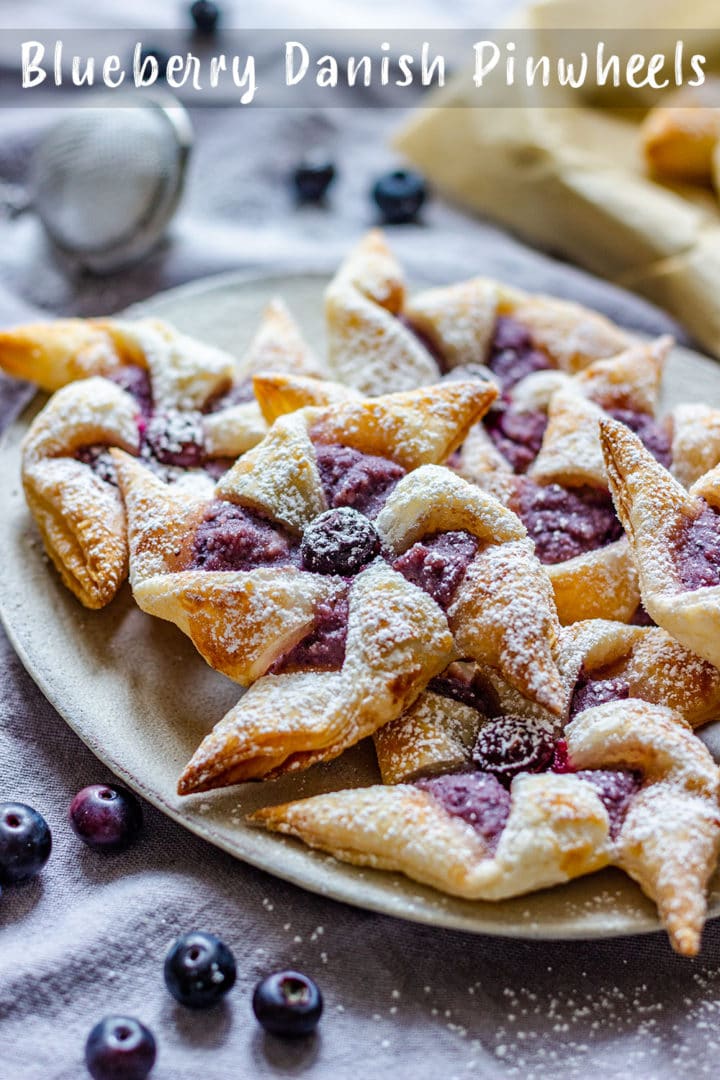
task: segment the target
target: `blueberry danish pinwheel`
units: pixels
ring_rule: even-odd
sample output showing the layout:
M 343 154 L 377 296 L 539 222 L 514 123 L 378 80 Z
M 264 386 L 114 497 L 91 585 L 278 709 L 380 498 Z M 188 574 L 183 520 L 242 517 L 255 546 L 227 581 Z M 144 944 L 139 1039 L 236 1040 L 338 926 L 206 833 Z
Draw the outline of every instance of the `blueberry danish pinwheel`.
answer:
M 559 629 L 549 584 L 518 518 L 491 496 L 432 462 L 445 460 L 495 396 L 491 383 L 454 383 L 373 399 L 350 399 L 330 406 L 306 408 L 278 418 L 261 444 L 242 458 L 219 482 L 211 501 L 167 486 L 120 452 L 114 454 L 128 512 L 131 582 L 141 609 L 177 623 L 211 665 L 251 689 L 205 740 L 180 781 L 184 793 L 299 768 L 331 757 L 401 713 L 454 656 L 467 656 L 498 670 L 509 683 L 557 716 L 566 705 L 554 653 Z
M 672 710 L 635 699 L 613 701 L 580 712 L 565 730 L 566 751 L 559 772 L 549 733 L 505 716 L 488 721 L 480 715 L 459 717 L 457 705 L 439 695 L 425 695 L 424 711 L 414 710 L 415 733 L 405 731 L 405 743 L 395 740 L 396 770 L 401 746 L 410 747 L 409 782 L 339 791 L 257 811 L 250 820 L 295 837 L 346 862 L 399 872 L 445 892 L 471 900 L 497 900 L 532 892 L 614 864 L 627 872 L 655 902 L 674 949 L 685 955 L 697 954 L 706 911 L 706 889 L 720 848 L 719 772 L 706 748 Z M 420 768 L 415 750 L 420 740 L 434 748 Z M 451 731 L 456 755 L 449 754 Z
M 262 438 L 267 428 L 252 393 L 251 375 L 258 367 L 318 373 L 319 369 L 283 304 L 276 302 L 268 306 L 262 325 L 245 358 L 239 362 L 226 353 L 182 335 L 167 325 L 153 320 L 62 321 L 18 328 L 0 334 L 0 365 L 9 373 L 33 380 L 44 389 L 58 389 L 32 423 L 24 442 L 22 469 L 24 489 L 49 554 L 67 585 L 87 607 L 101 607 L 112 599 L 127 573 L 127 546 L 123 508 L 108 448 L 115 446 L 133 454 L 168 481 L 211 487 L 212 479 Z

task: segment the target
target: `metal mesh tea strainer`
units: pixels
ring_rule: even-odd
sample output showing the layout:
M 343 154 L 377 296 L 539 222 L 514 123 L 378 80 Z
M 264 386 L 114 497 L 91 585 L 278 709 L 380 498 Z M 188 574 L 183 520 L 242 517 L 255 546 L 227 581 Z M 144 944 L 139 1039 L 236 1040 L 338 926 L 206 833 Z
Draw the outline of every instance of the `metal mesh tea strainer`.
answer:
M 83 267 L 97 273 L 107 273 L 133 263 L 147 254 L 162 236 L 178 204 L 192 142 L 192 130 L 187 111 L 170 95 L 137 98 L 131 106 L 115 104 L 78 108 L 64 116 L 40 139 L 31 166 L 29 202 L 56 246 Z

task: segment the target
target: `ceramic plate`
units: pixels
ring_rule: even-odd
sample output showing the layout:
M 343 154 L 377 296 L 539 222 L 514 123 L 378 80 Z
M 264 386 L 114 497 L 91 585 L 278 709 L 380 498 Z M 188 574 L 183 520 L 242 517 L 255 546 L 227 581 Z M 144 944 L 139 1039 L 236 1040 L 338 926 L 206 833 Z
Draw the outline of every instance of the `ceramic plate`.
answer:
M 181 799 L 175 793 L 177 777 L 204 735 L 239 697 L 238 687 L 206 666 L 185 636 L 172 625 L 147 616 L 134 607 L 128 587 L 102 612 L 88 612 L 65 590 L 47 560 L 21 493 L 19 444 L 26 427 L 45 400 L 40 395 L 8 433 L 0 462 L 0 544 L 5 558 L 0 587 L 0 610 L 8 633 L 28 671 L 65 720 L 101 760 L 128 785 L 187 828 L 239 858 L 321 895 L 395 916 L 465 931 L 537 938 L 591 938 L 646 932 L 659 928 L 653 907 L 621 872 L 608 870 L 532 896 L 491 904 L 453 899 L 394 874 L 349 867 L 288 839 L 247 827 L 244 816 L 259 806 L 347 786 L 371 784 L 379 779 L 370 740 L 330 764 L 268 784 L 252 784 Z M 130 310 L 133 315 L 150 314 L 169 319 L 181 329 L 240 355 L 250 340 L 263 306 L 274 295 L 284 295 L 311 342 L 322 348 L 322 290 L 326 280 L 317 275 L 253 279 L 235 275 L 212 279 L 162 294 Z M 665 406 L 681 399 L 720 404 L 720 367 L 695 353 L 677 349 L 669 364 Z M 720 915 L 720 877 L 709 901 L 711 914 Z M 720 728 L 704 735 L 710 746 L 715 736 L 720 750 Z

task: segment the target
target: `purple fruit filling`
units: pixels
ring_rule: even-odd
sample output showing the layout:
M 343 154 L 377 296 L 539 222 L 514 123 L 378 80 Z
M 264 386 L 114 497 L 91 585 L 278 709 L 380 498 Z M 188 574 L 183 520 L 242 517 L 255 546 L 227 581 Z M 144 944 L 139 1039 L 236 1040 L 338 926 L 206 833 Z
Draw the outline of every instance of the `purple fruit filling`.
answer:
M 606 492 L 588 487 L 567 489 L 555 484 L 539 486 L 526 479 L 521 484 L 513 507 L 525 525 L 535 545 L 538 557 L 545 565 L 553 565 L 605 546 L 622 537 L 622 528 L 616 516 L 610 495 Z
M 576 772 L 576 776 L 591 783 L 596 790 L 607 811 L 610 823 L 610 834 L 612 839 L 616 838 L 620 831 L 632 798 L 640 790 L 641 782 L 638 775 L 628 770 L 583 770 Z
M 194 541 L 192 568 L 214 571 L 247 571 L 264 566 L 293 565 L 298 563 L 298 542 L 279 527 L 267 521 L 251 510 L 223 501 L 214 501 L 208 509 L 197 530 Z
M 203 463 L 203 468 L 213 480 L 217 481 L 234 465 L 236 458 L 218 457 L 216 458 L 208 458 Z
M 457 665 L 453 665 L 441 675 L 430 680 L 427 689 L 443 697 L 449 698 L 476 710 L 485 716 L 495 716 L 499 712 L 500 704 L 494 689 L 482 676 L 479 672 L 466 672 Z
M 270 670 L 275 674 L 300 670 L 339 670 L 344 662 L 349 610 L 349 601 L 346 593 L 336 599 L 320 602 L 316 609 L 316 621 L 313 631 L 291 650 L 277 661 Z
M 704 503 L 700 516 L 683 524 L 678 537 L 678 546 L 676 562 L 679 578 L 684 589 L 691 590 L 720 584 L 720 518 L 716 510 Z
M 657 625 L 641 603 L 640 603 L 630 621 L 630 625 L 645 627 L 652 627 Z
M 621 677 L 611 678 L 591 678 L 582 671 L 573 692 L 570 707 L 570 716 L 572 717 L 585 710 L 611 701 L 628 699 L 630 695 L 629 683 Z
M 201 466 L 205 457 L 202 421 L 199 413 L 170 410 L 164 413 L 156 413 L 148 419 L 144 429 L 144 441 L 151 454 L 162 464 L 186 468 L 196 468 Z
M 669 468 L 672 462 L 671 443 L 671 436 L 666 424 L 648 414 L 626 409 L 608 409 L 609 414 L 630 428 L 640 439 L 644 445 L 664 467 Z
M 510 813 L 511 802 L 509 793 L 494 776 L 480 772 L 464 774 L 451 774 L 423 779 L 416 782 L 416 786 L 432 795 L 448 814 L 460 818 L 472 826 L 487 844 L 491 851 L 495 850 Z
M 508 390 L 519 381 L 534 372 L 549 369 L 555 366 L 545 352 L 534 347 L 529 333 L 518 321 L 506 316 L 499 316 L 496 321 L 488 362 L 488 366 L 501 384 L 503 390 Z
M 348 447 L 335 444 L 316 444 L 316 457 L 321 479 L 329 507 L 351 507 L 371 519 L 377 516 L 394 487 L 405 474 L 405 470 L 399 465 L 385 458 L 366 454 Z
M 381 546 L 380 538 L 371 521 L 356 510 L 349 507 L 341 507 L 324 512 L 313 520 L 304 531 L 301 546 L 302 568 L 314 573 L 350 576 L 357 573 L 379 554 Z
M 77 460 L 89 466 L 100 479 L 117 487 L 118 483 L 115 467 L 108 449 L 107 445 L 92 445 L 79 448 L 74 455 Z
M 207 401 L 203 409 L 204 414 L 215 413 L 234 406 L 251 402 L 255 400 L 252 379 L 247 378 L 216 394 Z
M 493 443 L 511 465 L 514 472 L 520 474 L 525 473 L 537 456 L 540 450 L 548 421 L 547 414 L 541 410 L 523 411 L 516 410 L 506 401 L 491 410 L 484 422 Z
M 149 416 L 153 408 L 153 396 L 148 372 L 143 368 L 136 365 L 125 365 L 108 374 L 108 379 L 118 385 L 135 399 L 143 416 Z
M 542 772 L 549 768 L 554 756 L 555 742 L 552 730 L 540 720 L 507 714 L 490 720 L 480 729 L 472 755 L 473 761 L 477 768 L 496 777 L 501 781 L 508 782 L 521 772 Z
M 468 566 L 477 552 L 479 544 L 477 538 L 464 531 L 450 531 L 429 536 L 415 544 L 393 562 L 393 568 L 413 584 L 424 590 L 444 609 L 449 605 L 466 572 Z
M 430 337 L 423 330 L 416 326 L 405 316 L 401 315 L 398 320 L 410 331 L 433 358 L 441 372 L 447 372 L 447 363 L 440 349 Z

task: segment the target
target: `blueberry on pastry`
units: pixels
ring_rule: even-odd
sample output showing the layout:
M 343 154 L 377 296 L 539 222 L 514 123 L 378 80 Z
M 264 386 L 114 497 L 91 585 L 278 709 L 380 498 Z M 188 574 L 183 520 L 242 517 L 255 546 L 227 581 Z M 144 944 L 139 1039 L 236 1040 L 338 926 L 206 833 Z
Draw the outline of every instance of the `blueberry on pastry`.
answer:
M 567 760 L 563 771 L 522 771 L 508 785 L 497 773 L 498 752 L 502 753 L 502 740 L 494 740 L 493 771 L 442 772 L 408 783 L 339 791 L 257 811 L 251 820 L 270 829 L 291 835 L 346 862 L 402 872 L 415 880 L 468 900 L 495 900 L 520 895 L 561 883 L 612 864 L 624 869 L 656 903 L 674 948 L 685 955 L 697 954 L 706 908 L 706 888 L 720 848 L 720 821 L 717 805 L 720 775 L 706 748 L 672 710 L 633 699 L 611 702 L 581 712 L 566 728 Z M 508 752 L 517 753 L 513 738 L 507 741 Z

